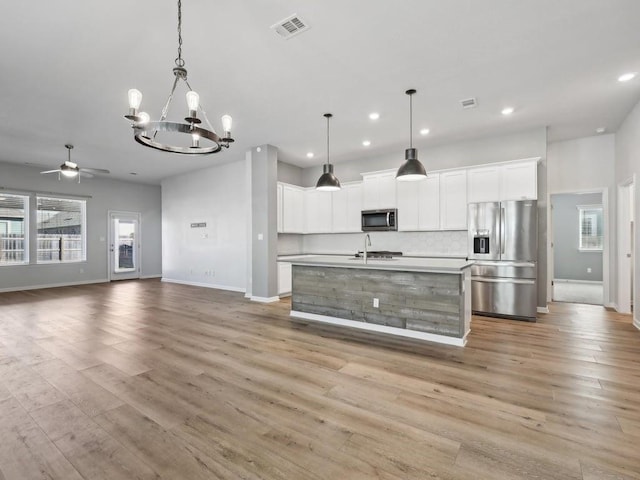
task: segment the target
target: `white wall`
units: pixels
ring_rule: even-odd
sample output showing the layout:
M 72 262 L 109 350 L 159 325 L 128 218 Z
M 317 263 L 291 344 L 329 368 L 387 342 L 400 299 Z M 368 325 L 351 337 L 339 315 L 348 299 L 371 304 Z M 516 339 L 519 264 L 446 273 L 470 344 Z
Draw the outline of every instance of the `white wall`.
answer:
M 165 179 L 162 183 L 162 213 L 163 279 L 219 288 L 241 291 L 246 290 L 248 225 L 248 183 L 245 162 L 233 162 Z M 191 228 L 191 223 L 207 222 L 206 228 Z
M 625 182 L 634 175 L 640 179 L 640 103 L 637 103 L 621 125 L 616 134 L 615 151 L 616 149 L 615 172 L 615 181 L 617 185 Z M 634 271 L 638 273 L 640 266 L 640 257 L 637 246 L 640 235 L 640 220 L 635 218 L 635 229 L 634 234 L 636 246 L 634 252 Z M 634 286 L 634 298 L 636 305 L 640 297 L 640 282 L 636 282 Z M 635 204 L 634 212 L 640 212 L 640 196 L 636 187 Z M 638 314 L 634 312 L 634 322 L 640 329 L 640 320 L 638 320 Z
M 604 292 L 604 304 L 610 306 L 614 302 L 616 287 L 616 194 L 615 179 L 616 136 L 612 134 L 580 138 L 568 141 L 550 143 L 547 151 L 548 179 L 548 195 L 563 193 L 590 192 L 606 190 L 606 197 L 602 200 L 607 204 L 608 268 L 603 269 L 603 274 L 608 280 L 608 291 Z M 551 275 L 547 287 L 547 298 L 551 300 Z M 552 259 L 550 255 L 549 260 L 548 271 L 553 272 Z M 547 238 L 547 248 L 551 248 L 551 238 Z M 551 216 L 549 216 L 549 231 L 552 227 L 551 223 Z
M 47 286 L 74 284 L 107 281 L 108 275 L 108 249 L 107 234 L 109 210 L 141 212 L 141 276 L 159 276 L 161 272 L 161 195 L 160 186 L 112 180 L 102 177 L 85 179 L 79 184 L 74 180 L 65 180 L 59 181 L 56 175 L 43 176 L 39 173 L 40 169 L 13 164 L 0 163 L 0 186 L 6 188 L 9 193 L 11 189 L 36 191 L 42 193 L 66 194 L 92 196 L 87 201 L 87 262 L 60 264 L 0 266 L 0 291 Z

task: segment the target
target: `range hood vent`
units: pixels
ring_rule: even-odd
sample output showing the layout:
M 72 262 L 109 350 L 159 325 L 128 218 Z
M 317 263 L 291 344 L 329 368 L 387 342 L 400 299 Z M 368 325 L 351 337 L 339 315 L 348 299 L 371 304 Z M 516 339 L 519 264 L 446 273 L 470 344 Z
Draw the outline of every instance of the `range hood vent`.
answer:
M 464 109 L 473 108 L 477 107 L 477 102 L 475 98 L 470 98 L 466 99 L 460 100 L 460 103 Z
M 272 29 L 279 35 L 284 38 L 288 39 L 305 31 L 311 27 L 307 23 L 302 20 L 297 14 L 294 14 L 278 22 L 270 27 Z

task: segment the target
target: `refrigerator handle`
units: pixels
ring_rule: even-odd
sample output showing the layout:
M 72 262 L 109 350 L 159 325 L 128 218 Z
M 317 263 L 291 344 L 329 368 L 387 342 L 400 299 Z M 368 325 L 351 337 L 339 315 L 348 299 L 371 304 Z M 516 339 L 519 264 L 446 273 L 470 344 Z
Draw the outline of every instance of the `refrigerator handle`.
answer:
M 503 206 L 501 209 L 500 227 L 501 243 L 501 254 L 505 254 L 505 242 L 506 238 L 505 231 L 505 209 Z

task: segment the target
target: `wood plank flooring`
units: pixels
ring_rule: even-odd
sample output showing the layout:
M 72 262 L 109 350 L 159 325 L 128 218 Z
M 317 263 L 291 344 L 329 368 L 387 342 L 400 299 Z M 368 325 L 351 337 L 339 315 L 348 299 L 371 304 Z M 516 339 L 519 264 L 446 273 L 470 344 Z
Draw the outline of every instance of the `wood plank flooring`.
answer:
M 474 316 L 467 347 L 459 348 L 290 321 L 288 300 L 268 305 L 250 303 L 241 294 L 145 280 L 0 294 L 0 479 L 356 479 L 640 479 L 640 332 L 632 326 L 630 316 L 615 314 L 595 305 L 556 304 L 535 324 Z

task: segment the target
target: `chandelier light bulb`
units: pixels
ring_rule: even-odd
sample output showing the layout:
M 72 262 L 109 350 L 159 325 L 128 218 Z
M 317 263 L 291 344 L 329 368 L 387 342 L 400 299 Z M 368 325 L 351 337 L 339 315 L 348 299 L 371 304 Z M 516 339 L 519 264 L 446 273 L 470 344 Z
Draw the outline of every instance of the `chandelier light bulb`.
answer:
M 135 89 L 131 89 L 128 91 L 128 95 L 129 107 L 132 109 L 137 110 L 140 106 L 142 98 L 142 94 L 139 90 Z
M 221 120 L 224 132 L 227 133 L 231 132 L 232 124 L 232 117 L 229 115 L 222 115 Z
M 196 92 L 191 90 L 191 91 L 187 92 L 186 97 L 186 99 L 189 111 L 197 111 L 199 106 L 199 96 Z

